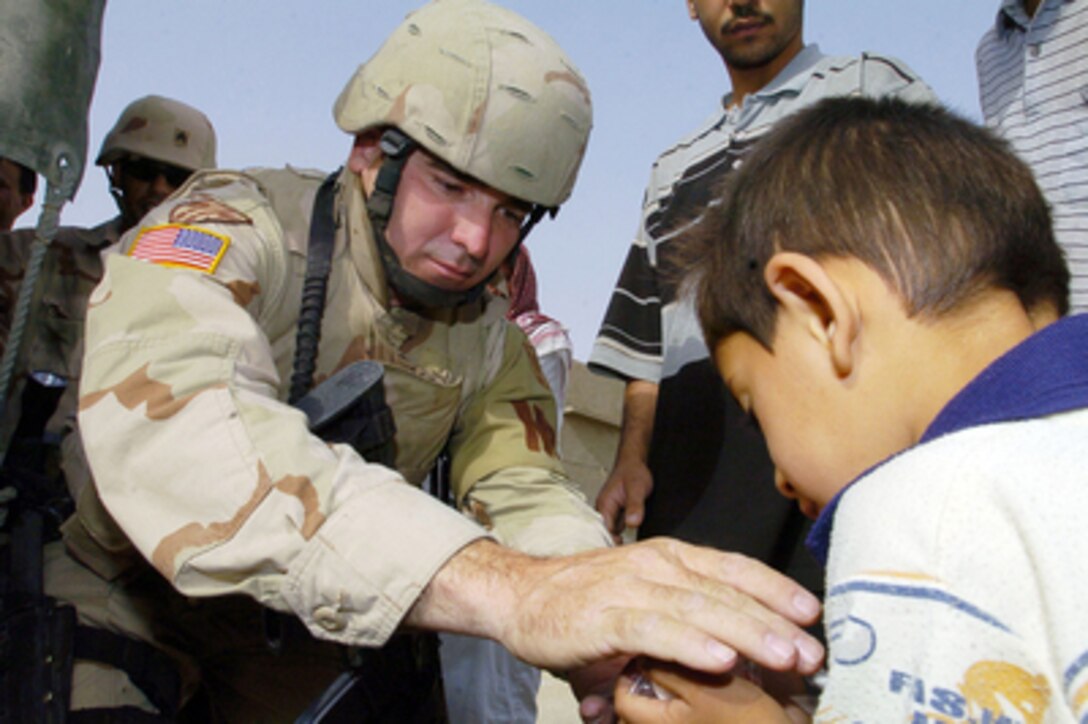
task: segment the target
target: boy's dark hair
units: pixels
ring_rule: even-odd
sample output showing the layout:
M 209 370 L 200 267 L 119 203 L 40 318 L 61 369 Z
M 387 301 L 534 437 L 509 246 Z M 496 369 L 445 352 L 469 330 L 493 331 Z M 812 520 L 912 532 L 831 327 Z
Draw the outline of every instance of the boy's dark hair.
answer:
M 778 309 L 763 279 L 765 265 L 776 251 L 794 251 L 814 257 L 856 257 L 878 272 L 901 297 L 909 315 L 938 315 L 949 312 L 988 288 L 1012 290 L 1027 310 L 1049 303 L 1061 315 L 1068 311 L 1069 272 L 1053 235 L 1048 207 L 1028 168 L 997 136 L 935 105 L 910 104 L 900 100 L 847 97 L 826 99 L 784 120 L 755 147 L 742 166 L 727 179 L 719 204 L 713 205 L 684 242 L 694 276 L 697 311 L 709 348 L 737 330 L 748 333 L 770 349 Z

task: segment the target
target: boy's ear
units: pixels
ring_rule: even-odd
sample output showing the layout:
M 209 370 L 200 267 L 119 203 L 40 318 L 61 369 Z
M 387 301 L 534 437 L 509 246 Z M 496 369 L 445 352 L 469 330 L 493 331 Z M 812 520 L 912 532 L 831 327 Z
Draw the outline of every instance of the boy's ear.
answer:
M 830 274 L 823 264 L 809 256 L 793 252 L 779 252 L 769 260 L 764 271 L 765 283 L 782 308 L 781 314 L 790 315 L 810 333 L 814 339 L 828 350 L 834 370 L 841 377 L 847 377 L 857 364 L 855 342 L 860 330 L 860 314 L 852 299 Z

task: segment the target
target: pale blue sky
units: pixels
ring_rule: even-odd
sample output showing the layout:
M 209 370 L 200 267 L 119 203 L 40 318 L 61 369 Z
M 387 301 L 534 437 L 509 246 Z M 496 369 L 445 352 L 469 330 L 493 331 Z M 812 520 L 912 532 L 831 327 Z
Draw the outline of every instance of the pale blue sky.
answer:
M 349 76 L 409 10 L 421 3 L 414 0 L 316 0 L 281 2 L 262 0 L 108 0 L 104 23 L 102 62 L 90 117 L 90 164 L 105 133 L 128 101 L 152 92 L 176 98 L 203 109 L 217 128 L 221 167 L 297 165 L 332 170 L 344 160 L 350 141 L 332 122 L 330 106 Z M 571 328 L 576 358 L 585 361 L 637 223 L 642 192 L 654 156 L 712 113 L 729 84 L 724 68 L 679 0 L 504 0 L 505 5 L 519 11 L 549 31 L 571 55 L 589 80 L 595 104 L 595 126 L 578 185 L 556 220 L 538 225 L 529 242 L 538 273 L 542 308 Z M 866 49 L 898 57 L 926 79 L 945 103 L 973 119 L 979 118 L 973 49 L 995 16 L 999 0 L 807 0 L 805 38 L 830 54 L 855 54 Z M 116 213 L 101 170 L 89 165 L 77 199 L 62 212 L 65 224 L 92 225 Z M 19 220 L 32 225 L 36 210 Z

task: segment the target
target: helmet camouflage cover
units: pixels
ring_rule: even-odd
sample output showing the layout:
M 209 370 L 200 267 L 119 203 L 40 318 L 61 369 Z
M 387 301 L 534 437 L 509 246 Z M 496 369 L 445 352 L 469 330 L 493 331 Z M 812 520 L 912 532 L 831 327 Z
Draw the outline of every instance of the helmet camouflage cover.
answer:
M 130 155 L 138 156 L 194 171 L 203 168 L 214 168 L 216 164 L 216 137 L 213 127 L 205 115 L 196 109 L 178 101 L 160 96 L 150 95 L 132 102 L 124 109 L 116 123 L 106 136 L 96 162 L 100 166 L 107 165 Z
M 371 59 L 359 67 L 334 104 L 334 117 L 341 128 L 350 133 L 393 125 L 452 167 L 518 199 L 555 208 L 569 196 L 587 143 L 593 118 L 588 86 L 570 59 L 551 37 L 518 14 L 480 0 L 435 0 L 408 16 Z

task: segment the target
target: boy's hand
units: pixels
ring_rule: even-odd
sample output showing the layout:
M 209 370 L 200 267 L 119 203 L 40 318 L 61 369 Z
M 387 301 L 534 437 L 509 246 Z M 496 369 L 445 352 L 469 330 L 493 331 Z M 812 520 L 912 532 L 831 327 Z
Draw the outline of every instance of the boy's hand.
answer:
M 709 674 L 693 671 L 670 663 L 654 662 L 643 667 L 640 674 L 654 684 L 654 694 L 636 693 L 632 690 L 637 670 L 619 678 L 615 692 L 615 709 L 620 721 L 630 724 L 726 724 L 730 722 L 765 722 L 773 724 L 798 724 L 809 721 L 808 715 L 798 707 L 781 702 L 747 679 L 733 673 Z

